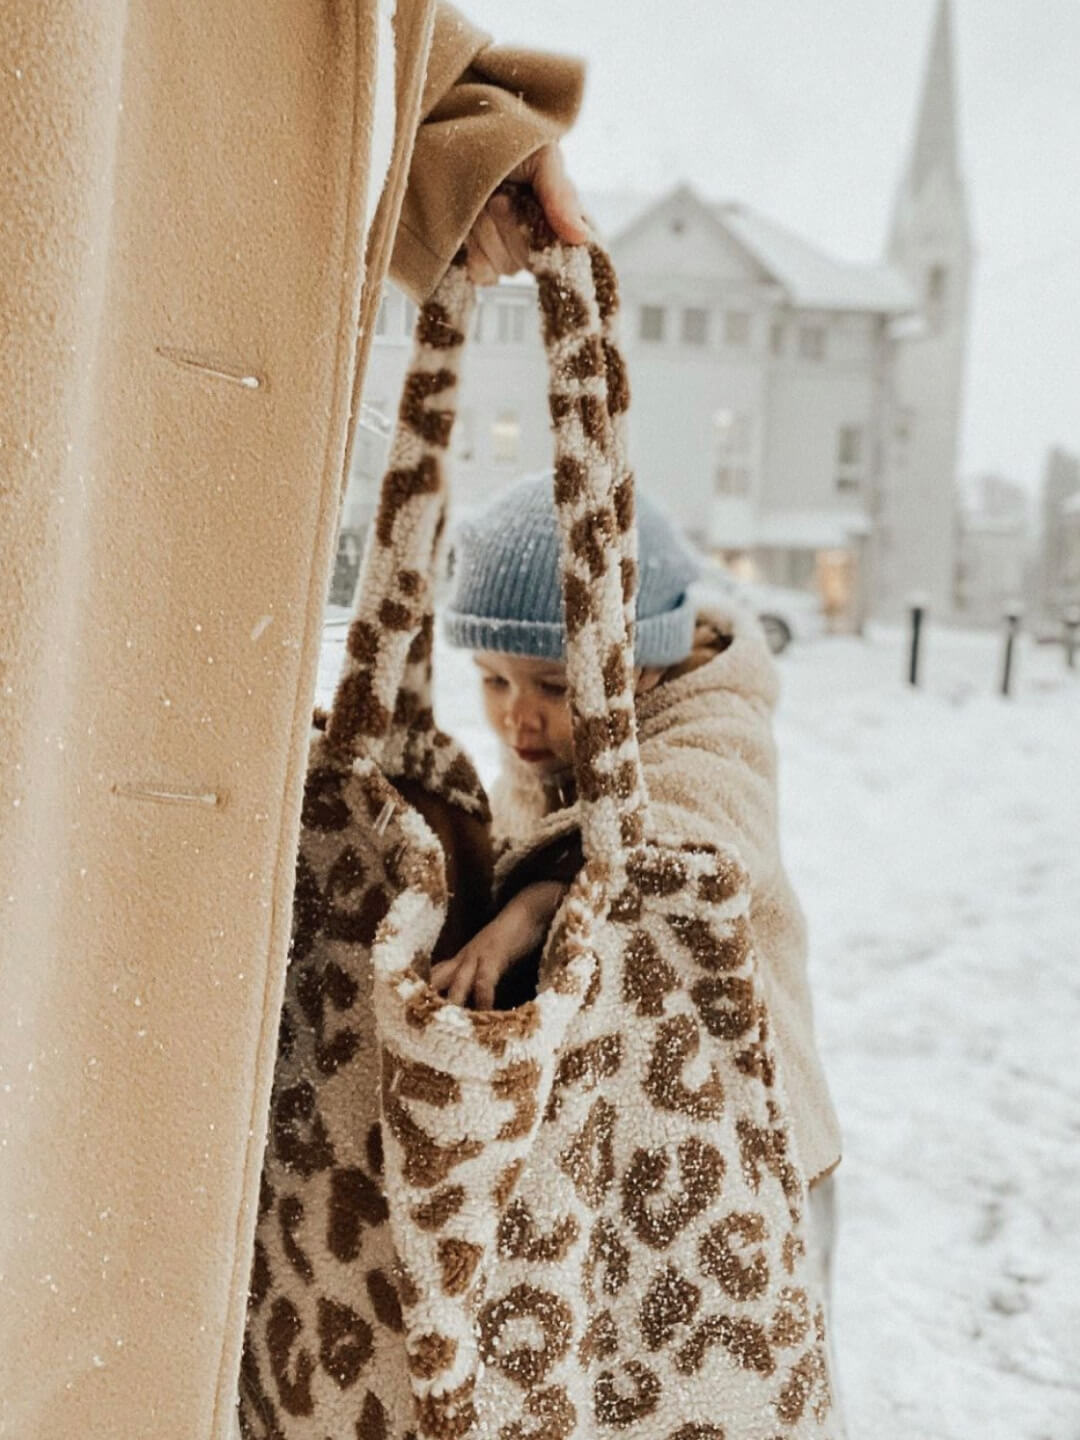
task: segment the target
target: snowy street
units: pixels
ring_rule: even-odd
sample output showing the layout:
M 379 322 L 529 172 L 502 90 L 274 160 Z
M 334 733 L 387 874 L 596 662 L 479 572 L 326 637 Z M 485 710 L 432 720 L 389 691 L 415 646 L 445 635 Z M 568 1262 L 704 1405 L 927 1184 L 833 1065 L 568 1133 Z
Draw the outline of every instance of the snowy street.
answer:
M 914 693 L 904 683 L 904 635 L 877 629 L 868 641 L 837 637 L 792 648 L 778 660 L 784 693 L 777 722 L 784 854 L 808 916 L 819 1036 L 846 1139 L 837 1185 L 841 1228 L 836 1268 L 835 1334 L 850 1440 L 1080 1440 L 1080 1069 L 1076 1062 L 1080 1017 L 1080 670 L 1068 673 L 1059 648 L 1022 644 L 1014 700 L 998 696 L 1000 637 L 931 629 L 924 651 L 924 688 Z M 480 729 L 479 691 L 468 655 L 440 650 L 436 656 L 440 723 L 467 743 L 487 781 L 497 760 L 494 741 Z M 327 630 L 318 701 L 331 702 L 345 631 Z

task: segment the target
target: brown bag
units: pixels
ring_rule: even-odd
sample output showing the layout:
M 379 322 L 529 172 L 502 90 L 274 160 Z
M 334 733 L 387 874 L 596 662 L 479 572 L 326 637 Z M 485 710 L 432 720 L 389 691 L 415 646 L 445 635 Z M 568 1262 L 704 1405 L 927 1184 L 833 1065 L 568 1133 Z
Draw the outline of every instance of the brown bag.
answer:
M 432 959 L 454 953 L 488 915 L 492 864 L 489 805 L 469 757 L 435 723 L 431 703 L 434 561 L 446 511 L 445 455 L 473 292 L 459 259 L 420 313 L 390 461 L 365 553 L 345 663 L 331 711 L 313 731 L 297 871 L 294 928 L 262 1184 L 241 1383 L 241 1430 L 261 1440 L 594 1440 L 753 1440 L 842 1434 L 831 1403 L 824 1315 L 805 1256 L 805 1186 L 793 1147 L 748 931 L 748 878 L 735 854 L 652 832 L 636 735 L 632 668 L 636 559 L 633 483 L 625 462 L 626 372 L 615 341 L 616 279 L 598 246 L 562 246 L 534 206 L 525 208 L 550 373 L 574 753 L 584 862 L 547 936 L 536 998 L 503 1013 L 452 1005 L 425 982 Z

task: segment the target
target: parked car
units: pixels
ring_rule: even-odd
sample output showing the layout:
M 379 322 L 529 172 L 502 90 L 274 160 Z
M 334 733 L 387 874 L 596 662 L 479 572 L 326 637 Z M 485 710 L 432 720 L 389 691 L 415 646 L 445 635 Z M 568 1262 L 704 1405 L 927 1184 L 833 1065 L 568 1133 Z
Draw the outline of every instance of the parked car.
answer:
M 701 561 L 703 575 L 693 589 L 706 601 L 710 594 L 727 599 L 733 598 L 754 612 L 760 621 L 772 654 L 779 654 L 794 640 L 803 641 L 821 636 L 826 630 L 826 617 L 819 597 L 809 592 L 758 582 L 741 582 L 723 563 L 707 558 Z

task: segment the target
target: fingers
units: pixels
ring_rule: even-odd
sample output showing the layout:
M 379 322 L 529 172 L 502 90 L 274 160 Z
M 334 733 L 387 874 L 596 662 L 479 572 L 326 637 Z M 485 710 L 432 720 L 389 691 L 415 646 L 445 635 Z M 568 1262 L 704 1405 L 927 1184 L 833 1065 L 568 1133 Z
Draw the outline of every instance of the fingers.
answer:
M 475 228 L 466 239 L 466 267 L 469 277 L 475 285 L 490 285 L 497 281 L 498 275 L 477 240 Z
M 489 201 L 487 210 L 498 230 L 500 238 L 514 267 L 510 274 L 528 267 L 529 244 L 525 226 L 516 213 L 512 199 L 508 194 L 497 192 Z
M 494 1009 L 495 989 L 505 967 L 497 956 L 487 956 L 481 960 L 476 969 L 473 985 L 473 992 L 477 1008 L 487 1010 Z
M 478 961 L 473 957 L 466 957 L 459 965 L 456 973 L 451 983 L 447 998 L 452 1004 L 463 1005 L 472 987 Z
M 449 985 L 457 970 L 461 958 L 456 955 L 448 959 L 438 963 L 432 967 L 429 982 L 430 986 L 437 991 L 441 991 Z
M 532 173 L 530 177 L 533 189 L 552 227 L 561 238 L 572 244 L 584 243 L 588 237 L 576 188 L 566 174 L 561 149 L 555 144 L 548 144 L 531 157 Z

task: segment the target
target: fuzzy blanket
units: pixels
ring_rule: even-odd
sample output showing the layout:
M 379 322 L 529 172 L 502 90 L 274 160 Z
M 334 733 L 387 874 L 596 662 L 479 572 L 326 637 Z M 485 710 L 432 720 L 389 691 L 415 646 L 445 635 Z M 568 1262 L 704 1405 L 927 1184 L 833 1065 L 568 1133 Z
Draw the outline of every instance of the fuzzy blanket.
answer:
M 782 862 L 777 829 L 776 754 L 770 719 L 778 696 L 777 672 L 755 618 L 736 606 L 701 606 L 691 657 L 663 673 L 659 684 L 636 697 L 637 726 L 652 821 L 657 834 L 735 847 L 751 881 L 749 921 L 780 1066 L 790 1102 L 792 1128 L 810 1183 L 831 1171 L 840 1161 L 841 1133 L 818 1054 L 806 968 L 807 936 L 803 914 Z M 490 794 L 499 852 L 494 879 L 505 895 L 528 878 L 570 878 L 574 851 L 565 843 L 578 829 L 578 810 L 571 771 L 539 781 L 536 770 L 507 749 L 501 773 Z

